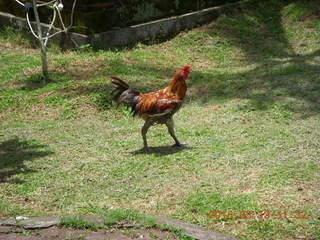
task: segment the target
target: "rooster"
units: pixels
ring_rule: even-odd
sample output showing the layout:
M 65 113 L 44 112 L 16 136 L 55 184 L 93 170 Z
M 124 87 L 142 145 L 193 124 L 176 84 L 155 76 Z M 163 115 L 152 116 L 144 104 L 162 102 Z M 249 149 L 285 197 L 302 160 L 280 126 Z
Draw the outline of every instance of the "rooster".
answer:
M 176 143 L 172 146 L 182 146 L 175 134 L 174 128 L 173 115 L 180 109 L 187 90 L 186 79 L 187 81 L 190 71 L 190 66 L 187 65 L 177 71 L 166 88 L 153 92 L 142 94 L 137 90 L 131 87 L 124 81 L 116 77 L 111 77 L 111 83 L 115 85 L 116 87 L 114 91 L 113 101 L 117 104 L 123 104 L 131 108 L 132 113 L 141 117 L 145 122 L 141 130 L 143 141 L 143 150 L 148 153 L 149 150 L 146 136 L 149 128 L 153 125 L 158 124 L 166 124 L 169 133 Z

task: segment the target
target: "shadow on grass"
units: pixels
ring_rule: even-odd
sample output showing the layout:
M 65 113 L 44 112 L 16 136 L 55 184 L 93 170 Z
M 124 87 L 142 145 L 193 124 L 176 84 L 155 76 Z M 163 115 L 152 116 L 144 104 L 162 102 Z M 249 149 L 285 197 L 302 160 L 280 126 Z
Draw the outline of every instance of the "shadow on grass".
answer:
M 228 42 L 240 49 L 245 53 L 248 61 L 262 61 L 273 56 L 282 57 L 294 51 L 288 40 L 283 26 L 282 13 L 282 9 L 290 2 L 285 0 L 259 0 L 257 1 L 252 1 L 244 2 L 238 6 L 230 9 L 207 29 L 208 35 L 216 35 L 228 40 Z
M 71 78 L 70 74 L 64 72 L 53 70 L 55 71 L 50 70 L 52 71 L 49 71 L 49 79 L 45 79 L 42 73 L 42 72 L 33 73 L 28 77 L 24 80 L 23 84 L 20 89 L 28 91 L 35 90 L 42 88 L 51 83 L 60 83 L 69 81 Z
M 149 154 L 157 156 L 161 156 L 174 154 L 178 152 L 182 151 L 185 149 L 190 149 L 192 148 L 186 145 L 183 145 L 179 147 L 174 146 L 170 145 L 172 146 L 163 146 L 153 147 L 149 147 L 149 149 L 147 152 L 142 149 L 141 149 L 131 152 L 130 153 L 134 155 L 145 154 Z
M 0 182 L 6 182 L 21 183 L 21 180 L 17 179 L 11 179 L 12 176 L 19 174 L 25 174 L 34 172 L 34 170 L 30 169 L 25 165 L 25 161 L 30 161 L 34 159 L 44 157 L 53 154 L 53 151 L 44 150 L 48 146 L 39 144 L 34 141 L 30 140 L 24 141 L 19 140 L 19 138 L 14 138 L 0 143 Z

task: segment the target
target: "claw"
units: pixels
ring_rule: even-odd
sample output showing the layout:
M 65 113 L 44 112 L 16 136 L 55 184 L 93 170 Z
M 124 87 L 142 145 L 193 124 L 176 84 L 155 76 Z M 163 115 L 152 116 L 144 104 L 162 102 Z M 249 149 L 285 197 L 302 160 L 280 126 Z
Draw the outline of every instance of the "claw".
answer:
M 149 147 L 143 147 L 141 150 L 142 152 L 149 153 L 150 151 Z
M 183 147 L 183 144 L 179 143 L 175 143 L 175 144 L 171 146 L 173 147 Z

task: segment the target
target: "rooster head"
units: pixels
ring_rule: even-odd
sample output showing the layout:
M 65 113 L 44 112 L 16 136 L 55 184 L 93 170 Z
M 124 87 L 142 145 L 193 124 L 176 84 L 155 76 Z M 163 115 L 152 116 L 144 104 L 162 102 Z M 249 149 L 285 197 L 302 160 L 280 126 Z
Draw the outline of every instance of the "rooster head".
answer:
M 183 80 L 187 80 L 188 77 L 190 73 L 190 67 L 191 66 L 187 65 L 185 66 L 178 71 L 179 77 L 183 79 Z

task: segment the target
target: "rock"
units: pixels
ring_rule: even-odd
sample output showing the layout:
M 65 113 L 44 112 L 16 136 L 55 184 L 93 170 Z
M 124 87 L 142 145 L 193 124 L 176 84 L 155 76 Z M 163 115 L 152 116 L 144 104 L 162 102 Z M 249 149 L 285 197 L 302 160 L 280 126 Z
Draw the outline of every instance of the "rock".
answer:
M 39 229 L 51 227 L 56 225 L 60 222 L 60 218 L 58 217 L 41 217 L 39 218 L 34 218 L 22 221 L 18 224 L 21 224 L 19 225 L 26 229 Z
M 90 222 L 95 224 L 97 227 L 102 228 L 104 227 L 104 218 L 103 216 L 95 215 L 84 215 L 80 216 L 80 217 Z
M 22 227 L 26 229 L 37 229 L 46 228 L 57 225 L 59 222 L 59 217 L 41 217 L 37 218 L 33 218 L 31 219 L 27 218 L 23 218 L 26 220 L 16 221 L 17 217 L 16 219 L 12 218 L 8 219 L 0 220 L 0 226 L 7 226 Z
M 14 218 L 10 218 L 8 219 L 0 219 L 0 226 L 15 226 L 16 224 L 16 220 Z
M 215 232 L 199 226 L 192 224 L 186 223 L 182 221 L 174 219 L 169 218 L 164 216 L 153 216 L 156 220 L 158 224 L 166 224 L 182 230 L 184 234 L 195 239 L 202 240 L 235 240 L 237 239 L 227 236 L 220 234 L 222 233 Z
M 16 221 L 28 220 L 30 218 L 22 216 L 18 216 L 14 219 L 16 219 Z
M 12 228 L 7 226 L 0 226 L 0 234 L 7 234 L 12 232 Z

